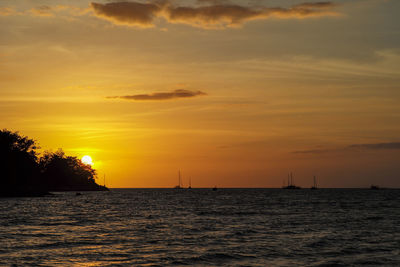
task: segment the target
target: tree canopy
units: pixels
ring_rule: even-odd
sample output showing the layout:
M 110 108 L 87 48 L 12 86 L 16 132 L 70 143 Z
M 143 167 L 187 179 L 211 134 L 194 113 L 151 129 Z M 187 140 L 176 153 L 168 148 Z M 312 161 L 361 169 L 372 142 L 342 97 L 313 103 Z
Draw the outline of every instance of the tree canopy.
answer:
M 76 157 L 68 156 L 60 149 L 55 153 L 47 152 L 39 159 L 39 164 L 45 183 L 53 188 L 68 186 L 72 187 L 76 185 L 88 185 L 95 184 L 96 171 L 89 165 L 85 164 L 80 160 Z
M 0 196 L 13 195 L 13 192 L 22 195 L 28 192 L 59 191 L 64 191 L 75 190 L 79 191 L 88 190 L 108 190 L 104 187 L 100 186 L 95 182 L 96 172 L 91 166 L 83 163 L 76 157 L 68 156 L 60 149 L 55 152 L 46 152 L 39 157 L 37 150 L 39 148 L 35 140 L 29 138 L 21 135 L 17 132 L 13 132 L 5 129 L 0 131 L 0 166 L 1 176 Z
M 38 148 L 35 141 L 25 136 L 21 136 L 18 132 L 13 132 L 6 130 L 0 130 L 0 165 L 2 177 L 1 182 L 2 183 L 1 190 L 7 190 L 11 188 L 21 187 L 22 184 L 25 187 L 33 186 L 38 180 L 40 175 L 40 171 L 38 167 L 36 149 Z

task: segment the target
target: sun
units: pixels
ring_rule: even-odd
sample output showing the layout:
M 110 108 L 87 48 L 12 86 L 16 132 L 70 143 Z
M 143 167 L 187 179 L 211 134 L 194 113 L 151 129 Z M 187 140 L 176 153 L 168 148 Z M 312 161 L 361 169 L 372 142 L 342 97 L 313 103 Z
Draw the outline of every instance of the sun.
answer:
M 81 162 L 88 165 L 93 165 L 93 163 L 92 158 L 88 155 L 86 155 L 82 157 Z

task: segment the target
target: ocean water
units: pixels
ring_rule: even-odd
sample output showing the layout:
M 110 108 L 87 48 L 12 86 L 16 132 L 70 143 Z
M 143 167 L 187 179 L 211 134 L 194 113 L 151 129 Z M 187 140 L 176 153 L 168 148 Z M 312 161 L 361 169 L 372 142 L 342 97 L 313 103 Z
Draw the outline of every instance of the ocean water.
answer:
M 207 189 L 178 190 L 174 189 L 115 189 L 110 192 L 84 192 L 79 196 L 72 192 L 58 193 L 54 196 L 38 198 L 0 198 L 0 265 L 29 266 L 192 266 L 344 266 L 355 265 L 378 266 L 400 266 L 400 190 L 324 189 L 317 190 L 247 189 L 221 189 L 214 191 Z

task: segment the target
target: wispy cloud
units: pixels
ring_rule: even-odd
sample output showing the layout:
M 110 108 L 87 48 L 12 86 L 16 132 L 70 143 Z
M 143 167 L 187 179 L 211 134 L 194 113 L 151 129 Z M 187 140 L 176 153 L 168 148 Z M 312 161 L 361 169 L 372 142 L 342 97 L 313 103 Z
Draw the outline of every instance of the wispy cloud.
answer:
M 343 148 L 331 149 L 319 149 L 305 150 L 295 151 L 292 153 L 297 154 L 318 154 L 335 152 L 348 151 L 366 151 L 371 150 L 375 151 L 380 150 L 400 150 L 400 142 L 389 142 L 387 143 L 382 143 L 360 144 L 355 144 L 349 145 Z
M 195 27 L 206 28 L 215 28 L 237 27 L 248 21 L 272 18 L 287 19 L 291 18 L 302 19 L 313 17 L 332 16 L 340 15 L 332 9 L 337 5 L 329 2 L 303 3 L 286 8 L 282 7 L 257 7 L 233 4 L 227 2 L 211 1 L 201 1 L 201 3 L 206 3 L 206 5 L 194 6 L 180 6 L 174 5 L 172 1 L 147 2 L 146 3 L 132 2 L 91 3 L 90 5 L 95 15 L 116 24 L 121 24 L 140 27 L 154 27 L 155 19 L 162 17 L 171 23 L 187 24 Z
M 160 92 L 149 94 L 126 95 L 124 96 L 110 96 L 106 98 L 111 99 L 116 99 L 133 100 L 137 101 L 156 100 L 167 100 L 181 98 L 187 98 L 199 96 L 208 95 L 207 94 L 201 91 L 192 91 L 183 89 L 179 89 L 171 92 Z

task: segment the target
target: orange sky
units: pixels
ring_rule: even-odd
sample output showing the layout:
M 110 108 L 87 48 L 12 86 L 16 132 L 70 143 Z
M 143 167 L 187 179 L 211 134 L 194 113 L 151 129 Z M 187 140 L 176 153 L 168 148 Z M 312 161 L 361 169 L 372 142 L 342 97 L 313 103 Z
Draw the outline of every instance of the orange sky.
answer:
M 178 169 L 182 170 L 184 185 L 191 176 L 193 187 L 280 187 L 289 172 L 293 172 L 296 184 L 306 187 L 311 186 L 314 174 L 322 187 L 364 187 L 374 184 L 391 187 L 400 187 L 400 87 L 400 22 L 398 16 L 400 2 L 395 0 L 313 1 L 172 1 L 98 1 L 94 2 L 58 0 L 18 1 L 2 0 L 0 7 L 0 127 L 20 132 L 38 141 L 43 150 L 64 149 L 68 154 L 77 156 L 90 155 L 101 179 L 106 174 L 108 187 L 171 187 L 177 184 Z

